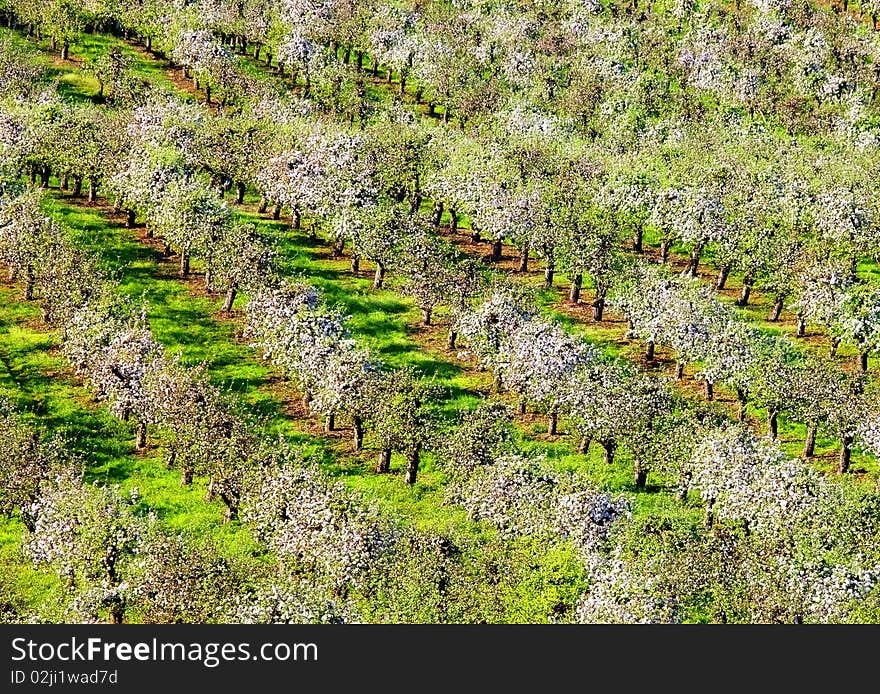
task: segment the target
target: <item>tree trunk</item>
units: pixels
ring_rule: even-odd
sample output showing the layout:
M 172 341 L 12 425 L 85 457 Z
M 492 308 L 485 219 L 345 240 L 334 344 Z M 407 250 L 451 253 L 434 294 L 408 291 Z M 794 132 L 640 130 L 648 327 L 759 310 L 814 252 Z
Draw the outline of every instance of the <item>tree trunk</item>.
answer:
M 325 423 L 324 431 L 327 433 L 331 432 L 335 430 L 335 415 L 332 413 L 326 416 Z
M 192 483 L 193 477 L 193 470 L 188 466 L 181 471 L 181 486 L 188 486 Z
M 808 424 L 807 429 L 803 453 L 804 457 L 812 457 L 814 454 L 817 429 L 817 425 L 812 423 Z
M 242 182 L 238 182 L 236 185 L 237 194 L 236 199 L 236 204 L 243 205 L 246 189 L 246 185 Z
M 544 274 L 544 289 L 551 289 L 553 285 L 554 276 L 555 272 L 554 267 L 552 261 L 548 261 Z
M 110 608 L 111 623 L 115 625 L 119 625 L 123 624 L 124 618 L 124 606 L 121 600 L 118 597 L 113 599 Z
M 633 241 L 633 252 L 640 254 L 643 252 L 643 239 L 644 231 L 643 227 L 640 223 L 635 230 Z
M 385 269 L 383 264 L 379 262 L 376 267 L 374 278 L 373 287 L 375 289 L 381 289 L 384 283 Z
M 448 334 L 447 341 L 447 347 L 449 350 L 453 350 L 456 348 L 456 344 L 458 333 L 454 330 L 450 330 Z
M 496 262 L 500 260 L 502 255 L 502 244 L 501 240 L 494 240 L 492 247 L 492 254 L 491 259 Z
M 238 498 L 222 491 L 221 490 L 220 495 L 227 508 L 224 514 L 224 519 L 226 522 L 230 522 L 238 518 Z
M 358 256 L 353 254 L 350 261 L 350 272 L 353 274 L 357 274 L 359 271 L 359 264 L 360 260 Z
M 742 307 L 747 306 L 749 301 L 752 281 L 752 276 L 746 275 L 743 281 L 743 285 L 740 297 L 736 302 L 736 305 Z
M 729 276 L 730 270 L 730 266 L 723 266 L 720 270 L 717 278 L 715 286 L 716 290 L 722 290 L 725 288 L 726 282 Z
M 61 59 L 64 60 L 68 60 L 69 54 L 69 45 L 66 41 L 62 44 Z
M 457 233 L 458 227 L 458 223 L 459 219 L 456 209 L 451 207 L 449 211 L 450 215 L 450 232 L 453 234 Z
M 414 215 L 420 210 L 422 202 L 422 196 L 417 193 L 412 198 L 410 204 L 409 214 Z
M 778 435 L 778 411 L 774 408 L 770 408 L 768 411 L 768 437 L 772 439 L 776 439 Z
M 268 205 L 268 201 L 265 197 L 261 197 L 258 207 L 258 213 L 263 214 L 267 211 Z
M 851 450 L 853 443 L 853 435 L 847 434 L 842 439 L 838 463 L 838 473 L 843 474 L 847 473 L 849 469 L 851 460 Z
M 499 371 L 495 371 L 493 377 L 493 381 L 492 390 L 494 393 L 498 393 L 502 392 L 503 388 L 503 382 L 501 374 Z
M 414 485 L 416 481 L 420 464 L 420 451 L 419 447 L 417 447 L 407 455 L 407 466 L 405 478 L 406 485 Z
M 582 274 L 576 274 L 572 280 L 569 296 L 570 303 L 575 304 L 579 303 L 582 280 Z
M 359 416 L 355 415 L 353 418 L 354 451 L 359 451 L 363 448 L 364 428 L 363 419 Z
M 676 380 L 682 380 L 684 371 L 685 364 L 679 361 L 677 363 L 675 376 Z
M 859 362 L 860 368 L 862 372 L 867 372 L 868 368 L 868 358 L 869 356 L 867 351 L 864 351 L 859 354 Z
M 707 379 L 704 383 L 704 388 L 705 396 L 708 401 L 712 401 L 714 397 L 714 386 L 712 382 Z
M 312 399 L 310 391 L 305 391 L 302 395 L 301 401 L 302 405 L 308 415 L 310 405 Z
M 529 250 L 528 245 L 524 245 L 521 251 L 520 258 L 519 268 L 519 272 L 524 273 L 528 271 L 529 255 Z
M 391 449 L 384 449 L 380 451 L 375 471 L 378 473 L 388 473 L 390 470 L 391 453 L 392 453 Z
M 805 318 L 801 316 L 797 316 L 797 326 L 796 337 L 805 337 Z
M 598 322 L 602 320 L 604 308 L 604 298 L 596 298 L 592 304 L 592 312 L 593 320 Z
M 607 439 L 601 442 L 604 450 L 604 461 L 607 465 L 611 465 L 614 460 L 614 456 L 617 445 L 615 439 Z
M 135 210 L 128 210 L 126 214 L 126 222 L 125 224 L 126 228 L 131 228 L 135 225 L 136 215 Z
M 25 270 L 25 285 L 23 294 L 24 300 L 29 301 L 33 299 L 35 286 L 35 279 L 33 269 L 28 265 Z
M 640 463 L 636 461 L 634 468 L 634 484 L 637 489 L 645 489 L 648 470 Z
M 69 174 L 64 174 L 60 179 L 59 184 L 60 190 L 65 191 L 68 189 L 69 179 Z
M 179 273 L 180 277 L 185 278 L 189 277 L 190 269 L 190 260 L 189 253 L 183 250 L 180 255 L 180 264 Z
M 557 435 L 558 419 L 558 412 L 554 411 L 550 411 L 548 418 L 548 435 L 552 436 Z
M 146 448 L 147 440 L 147 422 L 139 421 L 137 426 L 135 446 L 137 450 L 143 450 Z
M 336 239 L 333 245 L 333 258 L 339 258 L 343 254 L 344 250 L 345 238 Z M 295 215 L 295 219 L 299 216 Z
M 432 308 L 423 308 L 421 312 L 422 314 L 422 324 L 425 326 L 430 326 L 431 324 L 432 312 Z
M 222 309 L 223 312 L 227 313 L 231 312 L 233 304 L 237 294 L 237 289 L 233 286 L 228 289 L 226 293 L 224 303 Z
M 444 204 L 442 201 L 435 203 L 433 210 L 433 215 L 432 222 L 435 230 L 439 230 L 440 225 L 442 220 L 442 216 L 444 209 Z
M 588 454 L 592 441 L 592 436 L 584 435 L 581 440 L 578 447 L 578 453 L 583 454 Z
M 661 242 L 661 254 L 660 258 L 662 263 L 667 263 L 668 261 L 669 253 L 671 242 L 664 238 Z
M 684 473 L 681 478 L 679 482 L 679 490 L 677 496 L 678 500 L 683 503 L 687 501 L 688 492 L 692 476 L 692 473 Z
M 274 220 L 278 220 L 280 219 L 281 209 L 281 205 L 279 204 L 275 204 L 272 211 L 272 219 Z
M 698 275 L 698 267 L 703 246 L 701 244 L 697 244 L 692 252 L 689 260 L 688 269 L 690 276 L 696 278 Z
M 72 197 L 77 198 L 81 195 L 83 179 L 80 177 L 74 176 L 74 183 L 72 193 L 71 192 Z
M 784 300 L 782 296 L 778 296 L 775 302 L 770 314 L 768 318 L 769 321 L 774 322 L 778 321 L 780 317 L 783 307 Z
M 714 501 L 711 501 L 706 504 L 704 515 L 704 525 L 707 530 L 711 530 L 714 524 L 714 514 L 713 510 L 714 506 Z
M 737 389 L 737 399 L 738 403 L 737 416 L 737 421 L 741 423 L 744 422 L 745 416 L 745 410 L 747 403 L 747 396 L 744 390 L 740 389 Z
M 646 346 L 645 359 L 647 362 L 651 362 L 654 360 L 655 352 L 655 343 L 652 341 L 648 341 Z
M 838 338 L 832 338 L 831 340 L 829 352 L 829 357 L 834 358 L 836 354 L 840 341 Z

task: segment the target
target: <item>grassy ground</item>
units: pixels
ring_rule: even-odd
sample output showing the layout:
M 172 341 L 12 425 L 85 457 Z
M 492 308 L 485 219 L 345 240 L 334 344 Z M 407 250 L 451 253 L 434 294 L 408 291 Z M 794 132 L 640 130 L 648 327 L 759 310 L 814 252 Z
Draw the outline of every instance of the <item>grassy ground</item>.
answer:
M 478 539 L 486 530 L 468 520 L 461 508 L 444 504 L 444 479 L 428 455 L 418 485 L 405 486 L 401 474 L 377 475 L 372 472 L 373 454 L 353 454 L 346 432 L 322 435 L 319 423 L 306 417 L 298 404 L 298 395 L 272 373 L 239 337 L 240 315 L 229 317 L 219 312 L 219 297 L 206 295 L 197 275 L 186 283 L 177 278 L 175 259 L 167 259 L 145 238 L 143 229 L 125 229 L 106 207 L 71 205 L 63 193 L 50 190 L 45 203 L 47 211 L 71 228 L 74 243 L 97 254 L 102 264 L 119 278 L 121 292 L 147 301 L 149 320 L 158 340 L 190 364 L 206 362 L 213 381 L 233 391 L 268 420 L 269 427 L 282 432 L 322 462 L 324 469 L 388 509 L 423 528 L 463 531 Z M 193 487 L 181 488 L 177 474 L 164 468 L 160 442 L 153 441 L 146 454 L 134 453 L 132 427 L 113 418 L 65 367 L 56 347 L 56 339 L 40 322 L 36 306 L 19 302 L 16 288 L 4 287 L 4 322 L 2 392 L 49 429 L 65 432 L 72 448 L 88 460 L 88 478 L 139 490 L 145 503 L 171 528 L 213 537 L 225 554 L 257 559 L 262 552 L 238 524 L 223 524 L 220 504 L 204 502 L 205 480 L 197 479 Z M 268 225 L 280 241 L 287 269 L 300 272 L 352 315 L 352 331 L 388 363 L 416 365 L 436 378 L 450 393 L 444 409 L 450 419 L 458 409 L 472 406 L 489 387 L 488 376 L 441 353 L 442 326 L 428 330 L 418 327 L 419 313 L 411 303 L 390 290 L 372 291 L 368 276 L 351 276 L 346 261 L 331 258 L 326 248 L 285 225 L 254 217 L 255 224 Z M 543 436 L 544 422 L 533 418 L 521 422 L 521 446 L 547 456 L 560 469 L 580 469 L 609 491 L 632 491 L 630 464 L 624 455 L 613 466 L 603 464 L 596 449 L 587 457 L 573 453 L 573 443 L 565 432 L 549 441 Z M 59 587 L 51 576 L 36 572 L 22 559 L 20 545 L 23 527 L 7 520 L 0 533 L 0 558 L 9 570 L 4 588 L 33 609 L 46 602 Z M 653 483 L 636 497 L 636 514 L 698 520 L 698 509 L 682 507 L 665 487 Z M 550 555 L 542 559 L 557 571 L 568 572 Z M 524 604 L 529 604 L 528 595 L 510 597 Z
M 219 310 L 219 297 L 206 295 L 197 274 L 186 284 L 177 278 L 175 260 L 162 258 L 158 248 L 151 247 L 142 230 L 128 230 L 120 226 L 121 218 L 108 223 L 106 208 L 73 206 L 56 194 L 48 205 L 54 215 L 74 229 L 76 242 L 101 254 L 109 267 L 121 268 L 122 290 L 132 296 L 146 298 L 151 325 L 158 339 L 172 351 L 179 351 L 186 363 L 208 362 L 211 378 L 233 391 L 269 420 L 270 426 L 289 436 L 321 458 L 327 470 L 389 505 L 418 524 L 441 527 L 460 516 L 460 510 L 443 506 L 443 477 L 429 454 L 415 488 L 405 485 L 399 475 L 383 476 L 372 473 L 375 452 L 353 453 L 347 430 L 324 435 L 319 422 L 303 413 L 297 393 L 259 362 L 258 355 L 242 341 L 239 307 L 246 298 L 238 299 L 234 316 L 224 316 Z M 420 314 L 411 301 L 395 293 L 393 279 L 386 290 L 373 290 L 368 270 L 352 276 L 346 259 L 333 259 L 328 247 L 284 223 L 267 220 L 247 211 L 242 213 L 278 241 L 286 272 L 301 274 L 351 317 L 349 324 L 354 336 L 389 366 L 413 365 L 442 386 L 447 394 L 441 412 L 450 424 L 459 411 L 473 407 L 491 391 L 490 376 L 444 350 L 446 316 L 439 312 L 436 326 L 420 326 Z M 584 456 L 573 453 L 574 443 L 565 431 L 548 441 L 544 419 L 530 417 L 519 423 L 524 445 L 540 451 L 564 467 L 583 466 Z M 597 480 L 614 490 L 631 488 L 625 455 L 610 471 L 595 450 L 587 460 Z
M 187 283 L 177 278 L 175 260 L 162 257 L 160 246 L 146 238 L 143 229 L 126 229 L 105 205 L 84 205 L 53 189 L 46 198 L 47 211 L 71 228 L 75 243 L 96 253 L 104 266 L 120 278 L 122 292 L 147 301 L 150 323 L 158 340 L 189 364 L 207 363 L 212 380 L 232 392 L 267 421 L 267 428 L 284 434 L 321 462 L 325 470 L 419 527 L 464 532 L 479 536 L 483 529 L 467 520 L 462 509 L 444 503 L 444 477 L 429 454 L 414 488 L 403 484 L 399 458 L 393 460 L 394 475 L 372 473 L 374 451 L 353 453 L 347 430 L 323 434 L 320 423 L 303 412 L 297 393 L 272 371 L 241 338 L 241 297 L 231 317 L 220 313 L 220 297 L 207 295 L 197 274 Z M 145 501 L 169 527 L 214 537 L 225 553 L 257 558 L 262 554 L 248 533 L 235 523 L 224 524 L 220 502 L 205 502 L 205 479 L 181 488 L 177 473 L 165 469 L 161 441 L 153 441 L 145 454 L 134 453 L 132 427 L 113 418 L 63 364 L 54 335 L 41 324 L 36 306 L 19 302 L 16 287 L 0 286 L 0 395 L 10 398 L 45 428 L 64 433 L 73 449 L 88 459 L 88 478 L 139 489 Z M 255 201 L 249 197 L 240 212 L 279 244 L 285 272 L 300 273 L 349 315 L 353 335 L 390 366 L 414 365 L 447 389 L 442 413 L 450 421 L 456 412 L 473 406 L 491 390 L 490 377 L 444 349 L 446 315 L 438 310 L 436 326 L 422 327 L 418 310 L 395 290 L 395 279 L 390 277 L 387 290 L 372 290 L 370 268 L 352 276 L 346 258 L 334 259 L 326 244 L 255 213 Z M 637 516 L 671 517 L 688 522 L 699 522 L 700 512 L 694 503 L 681 505 L 670 490 L 670 481 L 651 476 L 646 491 L 634 490 L 629 455 L 622 451 L 613 465 L 606 465 L 597 446 L 586 456 L 575 453 L 575 443 L 562 420 L 560 436 L 547 437 L 545 419 L 531 415 L 519 419 L 517 431 L 522 448 L 545 455 L 559 469 L 581 470 L 605 489 L 633 493 Z M 88 100 L 97 92 L 97 82 L 81 72 L 82 63 L 117 45 L 132 55 L 139 76 L 169 88 L 183 89 L 163 65 L 114 38 L 86 34 L 73 49 L 71 61 L 63 62 L 45 52 L 39 54 L 63 93 L 73 99 Z M 641 347 L 623 338 L 625 323 L 612 313 L 599 324 L 591 322 L 582 307 L 567 308 L 563 299 L 566 277 L 559 275 L 556 288 L 538 294 L 542 309 L 611 354 L 640 362 Z M 30 568 L 19 551 L 23 529 L 16 520 L 0 520 L 0 563 L 6 570 L 0 588 L 33 607 L 58 588 L 53 578 Z M 752 306 L 743 313 L 766 330 L 794 331 L 790 320 L 778 326 L 763 321 L 770 303 L 757 292 Z M 804 428 L 780 419 L 782 444 L 792 455 L 799 452 Z M 831 470 L 836 442 L 820 438 L 817 442 L 817 465 Z M 855 475 L 876 474 L 876 461 L 855 457 Z M 661 348 L 656 370 L 669 372 L 673 363 Z M 523 281 L 538 284 L 541 271 L 536 263 Z M 719 392 L 721 407 L 732 405 L 732 394 Z M 697 384 L 690 377 L 683 385 L 697 398 Z M 26 43 L 18 34 L 2 31 L 14 41 Z M 737 277 L 731 277 L 731 293 L 738 292 Z M 749 412 L 757 424 L 764 413 Z M 262 71 L 254 64 L 248 69 L 257 76 Z
M 62 60 L 58 51 L 52 51 L 49 39 L 38 40 L 34 37 L 27 38 L 19 32 L 1 28 L 0 38 L 9 42 L 10 47 L 25 54 L 33 56 L 32 63 L 45 69 L 45 83 L 57 83 L 58 93 L 66 98 L 77 101 L 90 101 L 99 93 L 99 84 L 96 78 L 88 73 L 88 66 L 98 58 L 107 54 L 112 47 L 120 51 L 132 61 L 131 72 L 138 78 L 165 89 L 175 89 L 174 83 L 166 73 L 166 68 L 157 61 L 123 41 L 111 36 L 83 33 L 70 51 L 68 60 Z

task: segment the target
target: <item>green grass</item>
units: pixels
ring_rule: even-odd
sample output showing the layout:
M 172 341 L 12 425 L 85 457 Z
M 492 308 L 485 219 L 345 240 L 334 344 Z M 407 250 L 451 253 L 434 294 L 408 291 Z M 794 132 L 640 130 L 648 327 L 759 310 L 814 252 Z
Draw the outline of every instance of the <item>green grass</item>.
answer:
M 73 101 L 92 101 L 99 91 L 99 82 L 82 68 L 109 52 L 111 48 L 116 48 L 131 60 L 131 74 L 141 80 L 185 96 L 168 77 L 164 65 L 120 39 L 107 35 L 83 33 L 75 44 L 71 46 L 68 62 L 60 60 L 60 51 L 52 51 L 49 39 L 38 40 L 7 28 L 0 28 L 0 36 L 26 55 L 33 55 L 32 62 L 45 70 L 45 82 L 56 83 L 57 91 L 61 96 Z
M 330 439 L 316 435 L 317 420 L 296 420 L 285 413 L 286 408 L 299 397 L 287 385 L 278 385 L 271 369 L 258 361 L 258 354 L 239 337 L 240 322 L 219 317 L 219 297 L 198 295 L 198 278 L 187 284 L 174 277 L 174 261 L 163 260 L 160 253 L 134 239 L 134 232 L 111 224 L 97 208 L 74 207 L 57 195 L 50 195 L 45 204 L 50 213 L 73 230 L 73 242 L 97 254 L 101 264 L 120 278 L 120 290 L 131 297 L 146 300 L 149 321 L 154 334 L 170 353 L 179 353 L 184 364 L 206 363 L 212 381 L 230 392 L 266 420 L 268 431 L 282 433 L 323 464 L 328 472 L 422 526 L 448 526 L 451 518 L 464 525 L 463 515 L 444 510 L 442 476 L 430 455 L 426 455 L 419 482 L 412 489 L 403 483 L 402 475 L 378 476 L 372 472 L 373 453 L 340 456 L 348 448 L 348 433 L 342 432 Z M 350 279 L 351 286 L 337 277 L 336 261 L 310 261 L 310 244 L 304 235 L 294 234 L 281 245 L 292 269 L 309 270 L 308 279 L 324 289 L 329 300 L 352 314 L 351 331 L 359 338 L 361 328 L 366 334 L 363 340 L 385 361 L 392 365 L 415 364 L 437 379 L 450 395 L 442 410 L 450 417 L 463 405 L 476 403 L 479 395 L 470 389 L 471 381 L 462 368 L 420 351 L 408 336 L 416 309 L 389 291 L 367 293 L 365 280 Z M 149 471 L 136 467 L 116 467 L 113 477 L 138 479 Z M 401 462 L 396 455 L 391 464 L 399 471 Z M 161 482 L 177 486 L 176 477 Z M 273 223 L 255 219 L 262 226 Z
M 201 479 L 189 487 L 181 487 L 178 473 L 166 469 L 159 449 L 154 449 L 143 455 L 134 452 L 132 425 L 118 420 L 99 404 L 65 365 L 57 347 L 57 337 L 38 324 L 39 312 L 35 305 L 20 303 L 16 290 L 3 286 L 0 291 L 0 395 L 14 403 L 26 418 L 32 419 L 41 429 L 63 435 L 69 450 L 85 464 L 86 480 L 118 486 L 124 490 L 138 488 L 145 507 L 153 509 L 168 529 L 213 537 L 222 553 L 249 557 L 262 553 L 248 532 L 239 525 L 224 523 L 222 503 L 205 501 L 206 483 Z M 35 573 L 21 555 L 20 548 L 23 527 L 14 518 L 0 525 L 0 561 L 19 582 L 33 583 L 33 591 L 22 592 L 31 610 L 45 602 L 47 592 L 59 587 L 47 576 L 39 580 L 27 578 Z
M 270 424 L 312 450 L 327 470 L 384 507 L 412 520 L 418 526 L 438 529 L 469 526 L 461 509 L 444 504 L 444 479 L 431 454 L 425 456 L 419 482 L 412 488 L 405 486 L 399 474 L 383 477 L 372 472 L 374 452 L 351 454 L 346 448 L 314 435 L 315 424 L 292 421 L 285 415 L 276 391 L 266 391 L 271 372 L 256 360 L 255 354 L 236 337 L 236 323 L 217 318 L 218 298 L 194 296 L 172 273 L 173 261 L 162 261 L 158 252 L 133 239 L 135 232 L 107 224 L 106 218 L 96 209 L 70 206 L 62 197 L 54 196 L 49 204 L 53 214 L 75 230 L 75 242 L 100 254 L 107 266 L 120 268 L 121 289 L 133 297 L 146 297 L 150 321 L 157 338 L 171 351 L 180 351 L 184 361 L 194 364 L 206 360 L 214 381 L 227 385 L 247 402 L 269 418 Z M 347 260 L 331 258 L 326 245 L 285 224 L 244 213 L 278 242 L 286 272 L 301 274 L 321 289 L 327 299 L 351 315 L 351 332 L 391 366 L 414 365 L 437 380 L 449 394 L 442 410 L 449 420 L 462 409 L 474 406 L 489 388 L 490 377 L 451 360 L 448 356 L 427 350 L 413 338 L 419 333 L 420 314 L 413 304 L 391 289 L 373 290 L 367 273 L 354 277 L 349 273 Z M 632 461 L 623 453 L 611 467 L 604 464 L 596 446 L 588 457 L 574 453 L 572 442 L 564 435 L 553 441 L 542 440 L 544 423 L 525 427 L 521 444 L 566 469 L 581 469 L 603 487 L 613 491 L 635 492 L 630 474 Z M 639 507 L 648 513 L 655 501 L 671 495 L 652 487 Z M 392 467 L 399 469 L 403 462 L 395 455 Z M 606 347 L 610 338 L 592 339 Z M 577 329 L 589 332 L 582 324 L 573 324 Z
M 447 387 L 451 396 L 443 410 L 449 417 L 457 410 L 473 406 L 487 389 L 486 379 L 471 372 L 449 359 L 443 359 L 413 343 L 413 336 L 418 333 L 418 313 L 411 303 L 390 290 L 377 292 L 371 289 L 369 277 L 353 278 L 347 273 L 347 260 L 328 258 L 324 245 L 301 232 L 293 232 L 286 223 L 269 221 L 256 215 L 244 213 L 270 236 L 280 243 L 287 272 L 303 272 L 312 283 L 321 288 L 328 301 L 339 305 L 352 316 L 350 325 L 354 334 L 391 366 L 412 364 Z M 161 282 L 152 290 L 157 297 L 160 293 L 169 309 L 154 316 L 154 328 L 162 342 L 186 345 L 185 356 L 194 362 L 210 357 L 199 350 L 201 326 L 190 305 L 178 306 L 174 293 L 181 291 Z M 595 344 L 609 355 L 637 360 L 641 347 L 620 338 L 621 327 L 605 321 L 600 325 L 581 320 L 560 309 L 560 290 L 539 292 L 539 302 L 543 311 Z M 253 395 L 253 385 L 266 376 L 255 363 L 246 374 L 235 348 L 224 347 L 234 336 L 227 334 L 211 342 L 212 373 L 249 399 L 253 406 L 260 407 L 261 398 Z M 769 333 L 794 332 L 791 324 L 775 324 L 765 321 L 770 301 L 755 291 L 751 305 L 736 309 L 744 318 Z M 789 424 L 783 416 L 780 420 L 780 435 L 785 451 L 797 454 L 805 428 L 796 423 Z M 248 76 L 271 81 L 283 89 L 289 85 L 289 78 L 274 76 L 264 65 L 244 56 L 241 63 Z M 86 35 L 77 50 L 86 56 L 93 56 L 112 45 L 121 45 L 130 51 L 125 42 L 117 39 Z M 166 79 L 158 62 L 138 55 L 139 74 L 148 79 Z M 833 456 L 834 442 L 819 437 L 816 451 L 820 460 Z M 103 223 L 99 218 L 82 223 L 72 211 L 69 223 L 98 231 Z M 687 251 L 680 244 L 672 247 L 673 261 L 681 262 Z M 721 295 L 722 300 L 733 300 L 739 279 L 734 272 L 730 279 L 731 296 Z M 701 267 L 705 274 L 713 259 L 712 249 L 706 249 Z M 646 249 L 650 252 L 660 246 L 648 231 L 645 238 Z M 876 461 L 862 457 L 853 462 L 876 470 Z M 386 85 L 370 85 L 386 95 L 391 91 Z M 143 290 L 136 281 L 127 286 L 135 293 Z M 126 262 L 128 250 L 117 255 L 116 262 Z M 565 286 L 567 278 L 559 273 L 556 286 Z M 433 474 L 430 458 L 424 465 L 428 476 Z M 104 241 L 96 237 L 93 246 L 104 249 Z M 840 350 L 841 359 L 850 356 L 845 345 Z M 263 402 L 263 410 L 271 412 L 273 403 Z M 760 417 L 762 413 L 749 409 L 752 417 Z M 822 345 L 810 344 L 807 349 L 821 349 Z M 537 283 L 537 278 L 531 274 L 528 280 Z M 719 389 L 720 399 L 725 397 L 724 389 Z M 205 315 L 206 306 L 201 306 L 201 315 Z M 388 283 L 393 290 L 394 281 L 392 277 Z
M 219 315 L 220 299 L 200 291 L 197 277 L 187 285 L 176 278 L 174 263 L 135 237 L 140 230 L 123 229 L 98 208 L 74 204 L 63 194 L 50 190 L 45 207 L 72 230 L 73 242 L 97 255 L 103 267 L 120 279 L 120 292 L 147 302 L 150 324 L 158 341 L 190 365 L 206 362 L 211 379 L 265 419 L 269 431 L 282 433 L 322 464 L 323 469 L 384 508 L 425 529 L 465 532 L 480 539 L 487 529 L 467 519 L 464 509 L 445 503 L 445 479 L 432 454 L 425 455 L 418 483 L 411 488 L 402 481 L 400 456 L 392 460 L 393 476 L 372 473 L 374 452 L 351 453 L 346 431 L 323 437 L 317 422 L 289 414 L 296 397 L 239 337 L 241 322 Z M 145 505 L 155 510 L 166 527 L 212 537 L 224 553 L 259 560 L 263 551 L 238 523 L 224 523 L 221 503 L 204 501 L 206 479 L 197 479 L 191 487 L 181 487 L 178 474 L 165 468 L 160 440 L 143 455 L 133 451 L 133 425 L 116 420 L 63 365 L 55 336 L 40 324 L 37 306 L 20 302 L 14 289 L 3 286 L 0 299 L 0 392 L 47 429 L 63 433 L 74 451 L 88 460 L 88 479 L 139 489 Z M 370 273 L 349 274 L 347 258 L 332 259 L 327 245 L 289 226 L 243 210 L 241 214 L 278 243 L 284 272 L 302 275 L 348 315 L 353 336 L 391 367 L 413 365 L 447 389 L 441 412 L 450 423 L 457 412 L 473 407 L 490 389 L 490 377 L 443 350 L 444 311 L 437 311 L 438 329 L 421 328 L 419 310 L 397 291 L 397 280 L 391 275 L 386 290 L 372 290 Z M 634 489 L 630 454 L 620 449 L 612 466 L 604 463 L 598 445 L 586 455 L 577 454 L 563 419 L 560 436 L 548 440 L 544 418 L 521 421 L 516 439 L 525 451 L 544 455 L 555 469 L 581 471 L 605 490 L 633 494 L 636 515 L 699 523 L 702 513 L 695 498 L 682 505 L 671 490 L 674 482 L 651 473 L 646 490 Z M 22 526 L 14 519 L 0 522 L 0 564 L 8 571 L 0 587 L 35 608 L 59 588 L 53 576 L 32 569 L 21 554 Z M 622 338 L 623 325 L 607 320 L 599 326 L 563 310 L 559 299 L 568 279 L 560 273 L 553 290 L 538 292 L 540 309 L 613 356 L 637 360 L 641 347 Z M 71 50 L 75 61 L 94 58 L 116 45 L 134 57 L 138 76 L 171 89 L 164 67 L 118 39 L 86 34 Z M 88 100 L 97 92 L 97 83 L 70 64 L 61 64 L 43 52 L 40 57 L 63 94 L 74 100 Z M 798 455 L 804 428 L 781 417 L 780 434 L 785 451 Z M 756 294 L 754 304 L 740 313 L 769 332 L 789 329 L 766 323 L 767 299 Z M 817 442 L 818 466 L 831 469 L 836 442 L 820 438 Z M 876 461 L 856 456 L 853 467 L 877 475 Z M 248 74 L 265 76 L 265 70 L 246 59 Z M 34 43 L 13 32 L 2 31 L 16 42 Z M 381 99 L 389 90 L 371 87 Z M 532 273 L 525 281 L 537 284 L 540 278 Z

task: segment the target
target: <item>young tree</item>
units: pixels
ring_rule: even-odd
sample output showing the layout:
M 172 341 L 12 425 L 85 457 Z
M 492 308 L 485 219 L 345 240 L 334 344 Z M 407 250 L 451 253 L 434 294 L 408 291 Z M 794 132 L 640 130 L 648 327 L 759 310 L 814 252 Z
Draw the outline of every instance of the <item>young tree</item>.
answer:
M 265 579 L 255 586 L 235 594 L 231 598 L 232 605 L 229 609 L 227 618 L 229 622 L 244 624 L 335 624 L 360 623 L 356 612 L 351 602 L 341 600 L 311 582 L 300 579 Z
M 211 250 L 211 276 L 212 288 L 224 293 L 222 311 L 229 313 L 240 290 L 251 292 L 259 289 L 271 282 L 275 269 L 275 249 L 257 232 L 256 227 L 252 224 L 233 221 L 229 226 L 225 227 Z
M 527 401 L 534 403 L 549 413 L 548 435 L 556 435 L 558 415 L 564 404 L 566 390 L 575 372 L 599 361 L 598 351 L 584 341 L 567 333 L 559 326 L 533 317 L 511 336 L 507 349 L 498 354 L 495 369 L 504 384 L 520 398 L 520 411 L 524 412 Z
M 425 379 L 411 367 L 404 367 L 388 374 L 382 383 L 382 391 L 368 417 L 381 451 L 375 471 L 382 473 L 390 471 L 391 454 L 396 450 L 402 453 L 406 460 L 405 483 L 415 485 L 420 467 L 422 452 L 434 443 L 437 435 L 437 416 L 435 410 L 435 402 L 443 392 L 441 387 Z
M 57 434 L 51 438 L 43 436 L 37 429 L 30 425 L 13 408 L 9 401 L 0 398 L 0 514 L 7 516 L 18 514 L 28 531 L 34 532 L 34 518 L 28 513 L 32 505 L 38 499 L 42 483 L 75 466 L 64 448 L 62 440 Z
M 366 580 L 378 556 L 393 546 L 394 532 L 383 521 L 376 508 L 352 496 L 340 482 L 331 482 L 313 466 L 282 456 L 279 464 L 265 467 L 260 471 L 252 488 L 245 497 L 242 510 L 242 519 L 253 526 L 257 537 L 273 549 L 284 563 L 329 582 L 336 594 L 341 595 Z
M 164 188 L 160 199 L 156 203 L 152 223 L 154 230 L 164 237 L 170 246 L 178 251 L 180 259 L 180 276 L 184 278 L 189 276 L 192 255 L 203 256 L 210 276 L 214 242 L 222 237 L 231 220 L 231 212 L 210 187 L 199 179 L 180 179 Z
M 859 355 L 859 363 L 861 371 L 868 371 L 868 356 L 880 347 L 880 291 L 868 284 L 860 283 L 849 288 L 840 307 L 840 314 L 836 316 L 835 324 L 831 326 L 832 339 L 856 345 Z
M 124 421 L 134 418 L 137 424 L 136 449 L 146 448 L 148 424 L 155 421 L 155 409 L 145 385 L 149 372 L 163 368 L 165 359 L 163 347 L 154 338 L 147 324 L 145 310 L 116 334 L 109 335 L 106 344 L 93 344 L 94 351 L 87 362 L 78 362 L 78 369 L 86 378 L 99 399 L 106 400 L 112 413 Z
M 136 570 L 137 557 L 144 539 L 155 519 L 137 513 L 137 490 L 124 497 L 118 489 L 85 484 L 77 473 L 53 477 L 44 485 L 39 498 L 27 511 L 34 519 L 34 531 L 26 541 L 25 551 L 37 566 L 50 565 L 64 581 L 68 609 L 72 619 L 91 622 L 106 619 L 116 624 L 122 623 L 132 601 L 132 585 L 129 580 Z
M 218 554 L 217 548 L 204 538 L 192 539 L 183 535 L 172 535 L 152 527 L 142 540 L 133 572 L 131 605 L 146 623 L 168 624 L 175 623 L 211 623 L 224 622 L 229 619 L 230 605 L 242 594 L 244 579 L 241 569 Z
M 513 413 L 508 407 L 498 402 L 487 401 L 481 403 L 476 409 L 459 413 L 456 423 L 448 432 L 444 433 L 442 441 L 438 449 L 438 455 L 454 486 L 470 477 L 476 468 L 485 465 L 490 465 L 512 447 L 512 438 L 511 423 L 513 419 Z

